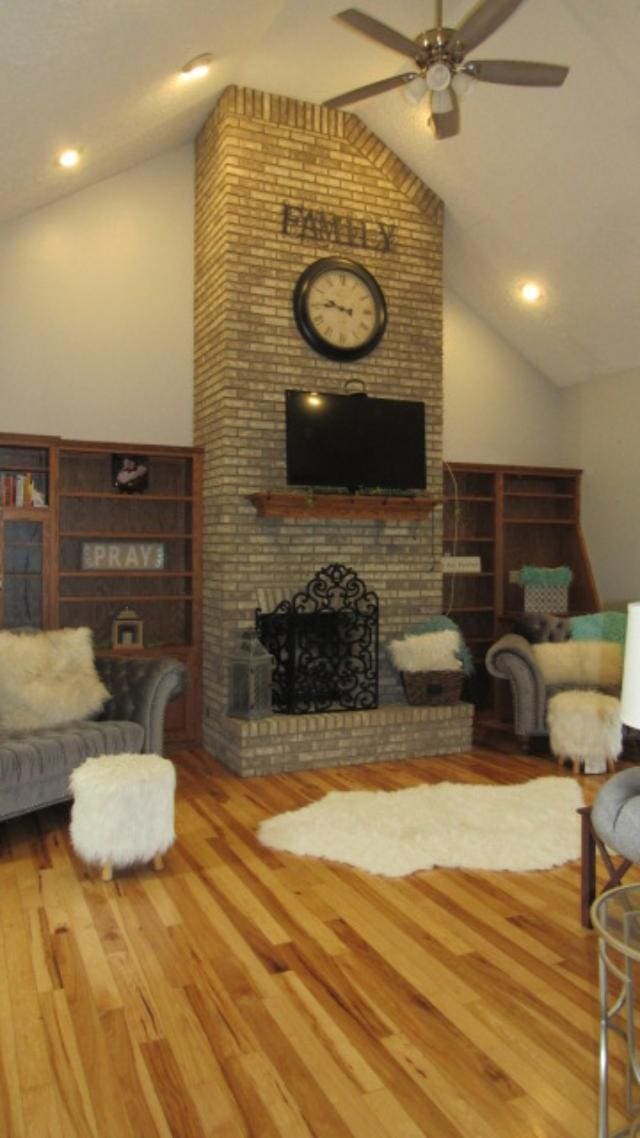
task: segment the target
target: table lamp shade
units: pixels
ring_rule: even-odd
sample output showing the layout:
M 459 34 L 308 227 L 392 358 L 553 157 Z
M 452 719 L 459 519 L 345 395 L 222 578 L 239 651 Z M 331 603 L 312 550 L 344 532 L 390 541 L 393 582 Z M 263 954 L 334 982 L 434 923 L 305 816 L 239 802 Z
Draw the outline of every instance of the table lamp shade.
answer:
M 628 614 L 625 647 L 623 675 L 621 698 L 621 717 L 623 724 L 640 730 L 640 602 L 633 602 L 628 605 Z

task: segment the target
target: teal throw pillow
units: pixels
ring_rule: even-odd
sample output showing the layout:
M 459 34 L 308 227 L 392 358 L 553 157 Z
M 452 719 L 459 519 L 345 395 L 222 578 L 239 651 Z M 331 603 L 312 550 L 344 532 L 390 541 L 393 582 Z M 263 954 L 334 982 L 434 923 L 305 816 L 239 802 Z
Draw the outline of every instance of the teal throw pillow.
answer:
M 610 611 L 576 616 L 571 618 L 572 638 L 578 640 L 598 640 L 611 641 L 624 645 L 626 633 L 627 615 L 623 612 Z

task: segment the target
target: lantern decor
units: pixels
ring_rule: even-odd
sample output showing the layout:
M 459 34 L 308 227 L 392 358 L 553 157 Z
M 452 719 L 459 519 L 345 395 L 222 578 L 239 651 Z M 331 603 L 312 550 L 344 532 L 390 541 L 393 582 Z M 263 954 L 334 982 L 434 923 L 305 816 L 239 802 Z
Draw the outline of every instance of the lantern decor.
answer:
M 272 675 L 274 659 L 261 643 L 253 629 L 242 632 L 239 649 L 232 655 L 230 662 L 229 702 L 228 715 L 235 717 L 254 720 L 268 716 L 272 713 Z
M 113 649 L 120 648 L 143 647 L 143 621 L 132 608 L 127 607 L 118 612 L 112 623 L 112 645 Z

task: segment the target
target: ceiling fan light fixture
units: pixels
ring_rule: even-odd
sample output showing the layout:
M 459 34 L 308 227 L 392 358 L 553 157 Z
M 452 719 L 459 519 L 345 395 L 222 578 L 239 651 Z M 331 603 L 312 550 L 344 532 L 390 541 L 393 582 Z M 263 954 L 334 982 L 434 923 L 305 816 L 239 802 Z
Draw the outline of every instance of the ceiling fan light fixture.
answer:
M 426 81 L 429 88 L 432 92 L 444 91 L 451 85 L 451 72 L 448 66 L 444 63 L 440 61 L 436 61 L 426 70 Z
M 192 59 L 182 66 L 179 73 L 182 80 L 189 81 L 196 80 L 204 77 L 209 71 L 213 62 L 213 55 L 210 53 L 202 53 Z
M 429 88 L 427 81 L 426 76 L 422 75 L 418 75 L 412 80 L 406 83 L 403 89 L 403 94 L 407 101 L 413 106 L 417 106 L 428 92 Z
M 463 71 L 457 71 L 452 78 L 451 84 L 457 96 L 461 98 L 465 96 L 473 87 L 475 83 L 473 76 Z
M 453 110 L 454 104 L 451 93 L 448 89 L 432 91 L 430 105 L 432 114 L 445 114 Z

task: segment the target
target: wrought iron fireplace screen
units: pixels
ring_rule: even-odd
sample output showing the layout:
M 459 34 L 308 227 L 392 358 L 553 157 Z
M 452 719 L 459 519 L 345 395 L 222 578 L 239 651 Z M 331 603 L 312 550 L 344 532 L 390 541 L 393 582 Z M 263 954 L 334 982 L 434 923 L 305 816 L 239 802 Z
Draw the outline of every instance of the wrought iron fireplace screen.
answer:
M 275 659 L 273 678 L 273 711 L 286 714 L 300 714 L 333 710 L 343 711 L 376 708 L 378 703 L 378 596 L 369 590 L 353 569 L 335 563 L 322 568 L 291 600 L 283 600 L 269 613 L 256 609 L 256 630 L 260 640 Z

